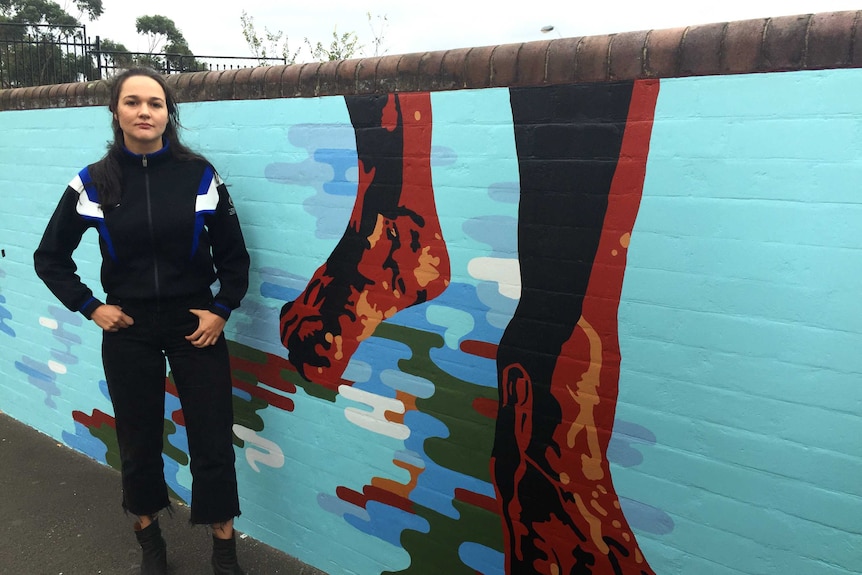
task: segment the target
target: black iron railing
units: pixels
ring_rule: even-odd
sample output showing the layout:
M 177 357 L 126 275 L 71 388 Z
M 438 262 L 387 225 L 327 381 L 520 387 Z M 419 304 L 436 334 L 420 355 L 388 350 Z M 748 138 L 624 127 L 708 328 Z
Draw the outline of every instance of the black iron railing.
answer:
M 12 88 L 94 80 L 108 78 L 121 70 L 136 66 L 148 66 L 164 74 L 208 70 L 221 70 L 287 63 L 284 58 L 260 58 L 237 56 L 205 56 L 176 53 L 157 53 L 127 52 L 103 49 L 98 35 L 92 43 L 87 39 L 85 26 L 53 26 L 7 23 L 0 23 L 0 88 Z
M 0 23 L 0 88 L 22 87 L 80 81 L 87 79 L 95 73 L 91 60 L 88 56 L 89 47 L 85 40 L 86 32 L 85 27 L 73 26 L 60 26 L 46 27 L 35 25 Z

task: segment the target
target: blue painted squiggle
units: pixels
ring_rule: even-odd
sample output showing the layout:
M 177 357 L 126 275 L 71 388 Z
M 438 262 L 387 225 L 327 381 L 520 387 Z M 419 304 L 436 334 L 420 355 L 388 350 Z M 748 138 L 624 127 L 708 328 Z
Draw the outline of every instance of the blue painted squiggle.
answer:
M 12 337 L 16 337 L 15 331 L 11 327 L 5 323 L 5 321 L 13 318 L 12 314 L 7 310 L 5 306 L 0 305 L 0 332 L 4 333 Z M 6 300 L 4 296 L 0 295 L 0 304 L 5 304 Z M 3 274 L 0 274 L 1 278 Z

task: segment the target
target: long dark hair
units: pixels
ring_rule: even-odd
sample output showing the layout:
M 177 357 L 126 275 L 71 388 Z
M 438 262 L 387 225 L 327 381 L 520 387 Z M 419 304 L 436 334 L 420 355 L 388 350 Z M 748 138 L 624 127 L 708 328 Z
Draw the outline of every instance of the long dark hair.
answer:
M 104 157 L 90 167 L 90 175 L 98 193 L 99 202 L 104 212 L 112 210 L 120 201 L 122 194 L 122 183 L 121 159 L 124 155 L 124 135 L 116 116 L 122 86 L 127 79 L 134 76 L 144 76 L 152 79 L 158 83 L 164 91 L 168 116 L 168 121 L 163 136 L 169 143 L 170 153 L 179 160 L 207 160 L 184 145 L 180 140 L 177 128 L 181 127 L 176 99 L 172 90 L 162 75 L 149 68 L 142 67 L 129 69 L 112 79 L 109 107 L 112 117 L 113 140 L 108 142 L 108 150 Z

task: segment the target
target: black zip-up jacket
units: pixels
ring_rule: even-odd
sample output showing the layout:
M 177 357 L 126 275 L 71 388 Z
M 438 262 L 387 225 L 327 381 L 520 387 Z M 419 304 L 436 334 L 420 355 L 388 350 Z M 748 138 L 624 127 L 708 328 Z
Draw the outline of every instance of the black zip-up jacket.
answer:
M 86 230 L 92 227 L 98 231 L 102 257 L 101 276 L 102 286 L 109 299 L 123 300 L 176 301 L 206 292 L 219 279 L 219 289 L 209 310 L 226 319 L 239 306 L 248 286 L 249 259 L 234 206 L 225 185 L 207 162 L 200 160 L 177 160 L 167 145 L 159 151 L 148 155 L 137 155 L 126 150 L 122 163 L 122 194 L 119 204 L 106 214 L 102 210 L 87 166 L 70 182 L 45 231 L 34 257 L 35 271 L 52 292 L 69 310 L 81 312 L 87 319 L 101 303 L 81 280 L 72 256 Z

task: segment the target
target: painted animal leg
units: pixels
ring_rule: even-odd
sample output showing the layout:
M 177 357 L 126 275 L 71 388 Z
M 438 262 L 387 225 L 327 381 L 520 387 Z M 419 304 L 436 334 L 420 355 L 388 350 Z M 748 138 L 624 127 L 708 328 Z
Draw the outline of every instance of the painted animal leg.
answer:
M 317 270 L 300 297 L 282 307 L 280 326 L 282 343 L 289 351 L 289 360 L 306 379 L 334 389 L 341 384 L 341 377 L 349 361 L 361 342 L 371 336 L 380 323 L 404 308 L 430 300 L 439 295 L 449 283 L 449 259 L 437 215 L 431 178 L 430 157 L 432 121 L 429 93 L 347 97 L 347 106 L 356 135 L 359 169 L 359 183 L 357 197 L 347 230 L 324 265 Z
M 506 537 L 506 568 L 511 575 L 522 573 L 600 575 L 653 575 L 623 514 L 615 492 L 606 455 L 614 420 L 619 372 L 619 353 L 616 317 L 625 266 L 625 253 L 640 199 L 657 87 L 655 81 L 510 90 L 522 187 L 519 214 L 519 250 L 522 278 L 522 298 L 500 344 L 497 361 L 501 394 L 492 466 Z M 518 399 L 513 401 L 510 382 L 513 369 L 519 374 Z M 532 409 L 529 426 L 520 425 L 527 408 Z

